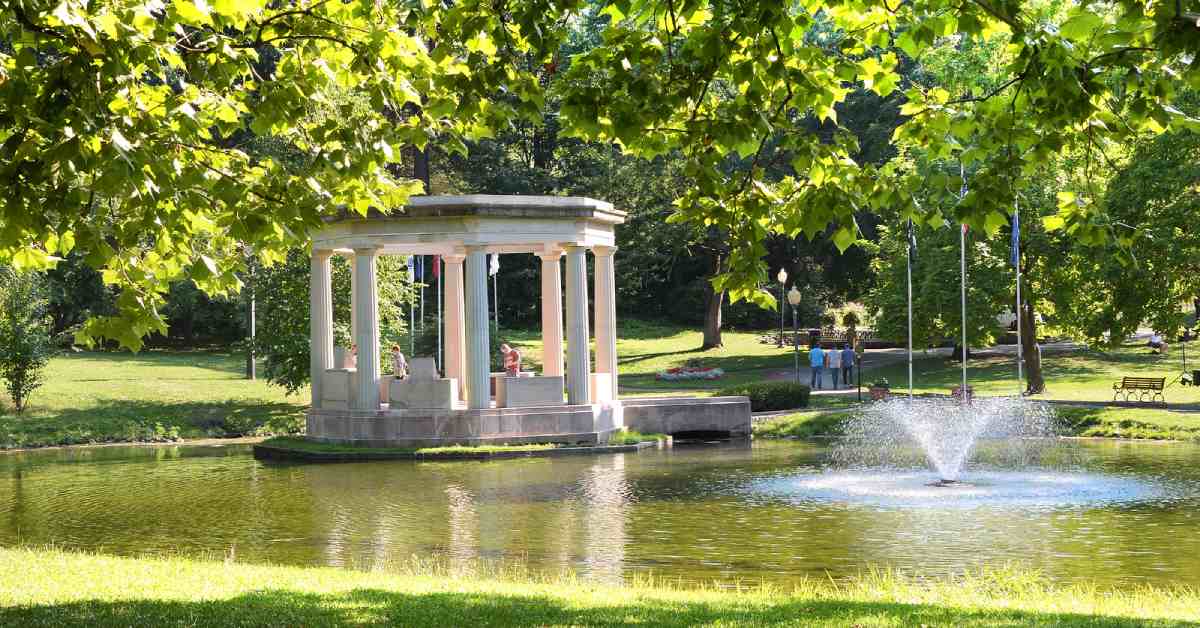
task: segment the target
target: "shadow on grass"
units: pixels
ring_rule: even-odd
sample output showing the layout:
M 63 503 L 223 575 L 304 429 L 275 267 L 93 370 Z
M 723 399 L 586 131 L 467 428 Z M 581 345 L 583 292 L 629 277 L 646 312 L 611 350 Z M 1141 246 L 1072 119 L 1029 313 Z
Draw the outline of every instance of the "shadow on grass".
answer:
M 1106 616 L 1012 610 L 966 610 L 933 605 L 825 600 L 800 600 L 763 604 L 710 605 L 698 602 L 667 602 L 655 600 L 608 606 L 573 605 L 549 596 L 486 595 L 479 593 L 443 593 L 411 594 L 372 589 L 358 589 L 343 593 L 325 595 L 276 590 L 257 591 L 229 599 L 199 602 L 132 600 L 113 602 L 92 601 L 0 609 L 0 625 L 23 626 L 108 626 L 153 625 L 226 626 L 230 625 L 279 626 L 398 625 L 413 626 L 638 625 L 661 626 L 688 626 L 700 624 L 767 625 L 859 625 L 865 624 L 984 626 L 1040 625 L 1109 627 L 1146 625 L 1149 621 Z M 1194 625 L 1183 621 L 1157 619 L 1153 625 L 1168 627 Z

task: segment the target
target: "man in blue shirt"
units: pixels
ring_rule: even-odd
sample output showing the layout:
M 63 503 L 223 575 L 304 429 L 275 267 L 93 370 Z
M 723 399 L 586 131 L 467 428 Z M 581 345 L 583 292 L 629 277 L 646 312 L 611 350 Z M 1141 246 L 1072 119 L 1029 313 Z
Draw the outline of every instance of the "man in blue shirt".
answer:
M 842 347 L 842 366 L 843 384 L 849 386 L 851 381 L 856 355 L 854 350 L 849 343 Z
M 822 379 L 825 360 L 825 353 L 822 349 L 819 344 L 814 344 L 810 352 L 810 365 L 812 370 L 811 389 L 822 389 Z

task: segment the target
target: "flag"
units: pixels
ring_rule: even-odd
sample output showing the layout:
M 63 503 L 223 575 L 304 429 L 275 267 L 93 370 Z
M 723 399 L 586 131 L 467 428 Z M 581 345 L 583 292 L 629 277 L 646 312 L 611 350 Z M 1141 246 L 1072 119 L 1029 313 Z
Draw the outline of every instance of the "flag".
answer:
M 917 247 L 916 232 L 914 222 L 910 219 L 908 222 L 907 236 L 908 242 L 908 253 L 910 261 L 915 261 L 917 256 Z
M 415 268 L 414 264 L 415 264 L 414 256 L 410 254 L 407 258 L 406 264 L 409 276 L 411 281 L 416 282 Z
M 433 267 L 432 272 L 435 279 L 439 278 L 440 276 L 441 259 L 440 255 L 434 255 L 433 258 Z
M 423 282 L 425 277 L 424 268 L 424 263 L 423 256 L 416 256 L 416 260 L 415 264 L 416 272 L 415 277 L 417 282 Z
M 1011 264 L 1015 267 L 1019 266 L 1019 252 L 1020 237 L 1019 214 L 1019 210 L 1014 212 L 1012 220 L 1011 245 Z
M 969 229 L 967 223 L 962 223 L 961 228 L 962 234 L 967 234 Z
M 500 268 L 499 257 L 499 253 L 492 253 L 491 256 L 489 268 L 489 275 L 493 276 L 497 274 Z

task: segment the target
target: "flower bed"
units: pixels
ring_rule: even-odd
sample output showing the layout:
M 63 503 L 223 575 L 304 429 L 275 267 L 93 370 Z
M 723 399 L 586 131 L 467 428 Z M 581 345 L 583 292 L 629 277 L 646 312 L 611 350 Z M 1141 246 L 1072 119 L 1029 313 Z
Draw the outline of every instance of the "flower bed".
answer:
M 724 374 L 723 369 L 719 368 L 691 367 L 677 367 L 658 372 L 656 375 L 656 380 L 667 381 L 694 380 L 694 379 L 711 380 L 720 379 Z

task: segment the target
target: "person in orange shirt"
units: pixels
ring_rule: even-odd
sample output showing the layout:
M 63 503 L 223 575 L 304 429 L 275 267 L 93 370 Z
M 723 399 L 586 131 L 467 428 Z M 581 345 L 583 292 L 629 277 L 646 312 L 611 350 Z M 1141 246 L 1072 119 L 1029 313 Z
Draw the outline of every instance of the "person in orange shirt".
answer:
M 503 365 L 505 373 L 509 376 L 517 376 L 520 372 L 521 354 L 517 349 L 513 348 L 506 344 L 502 344 L 500 348 L 503 358 Z

